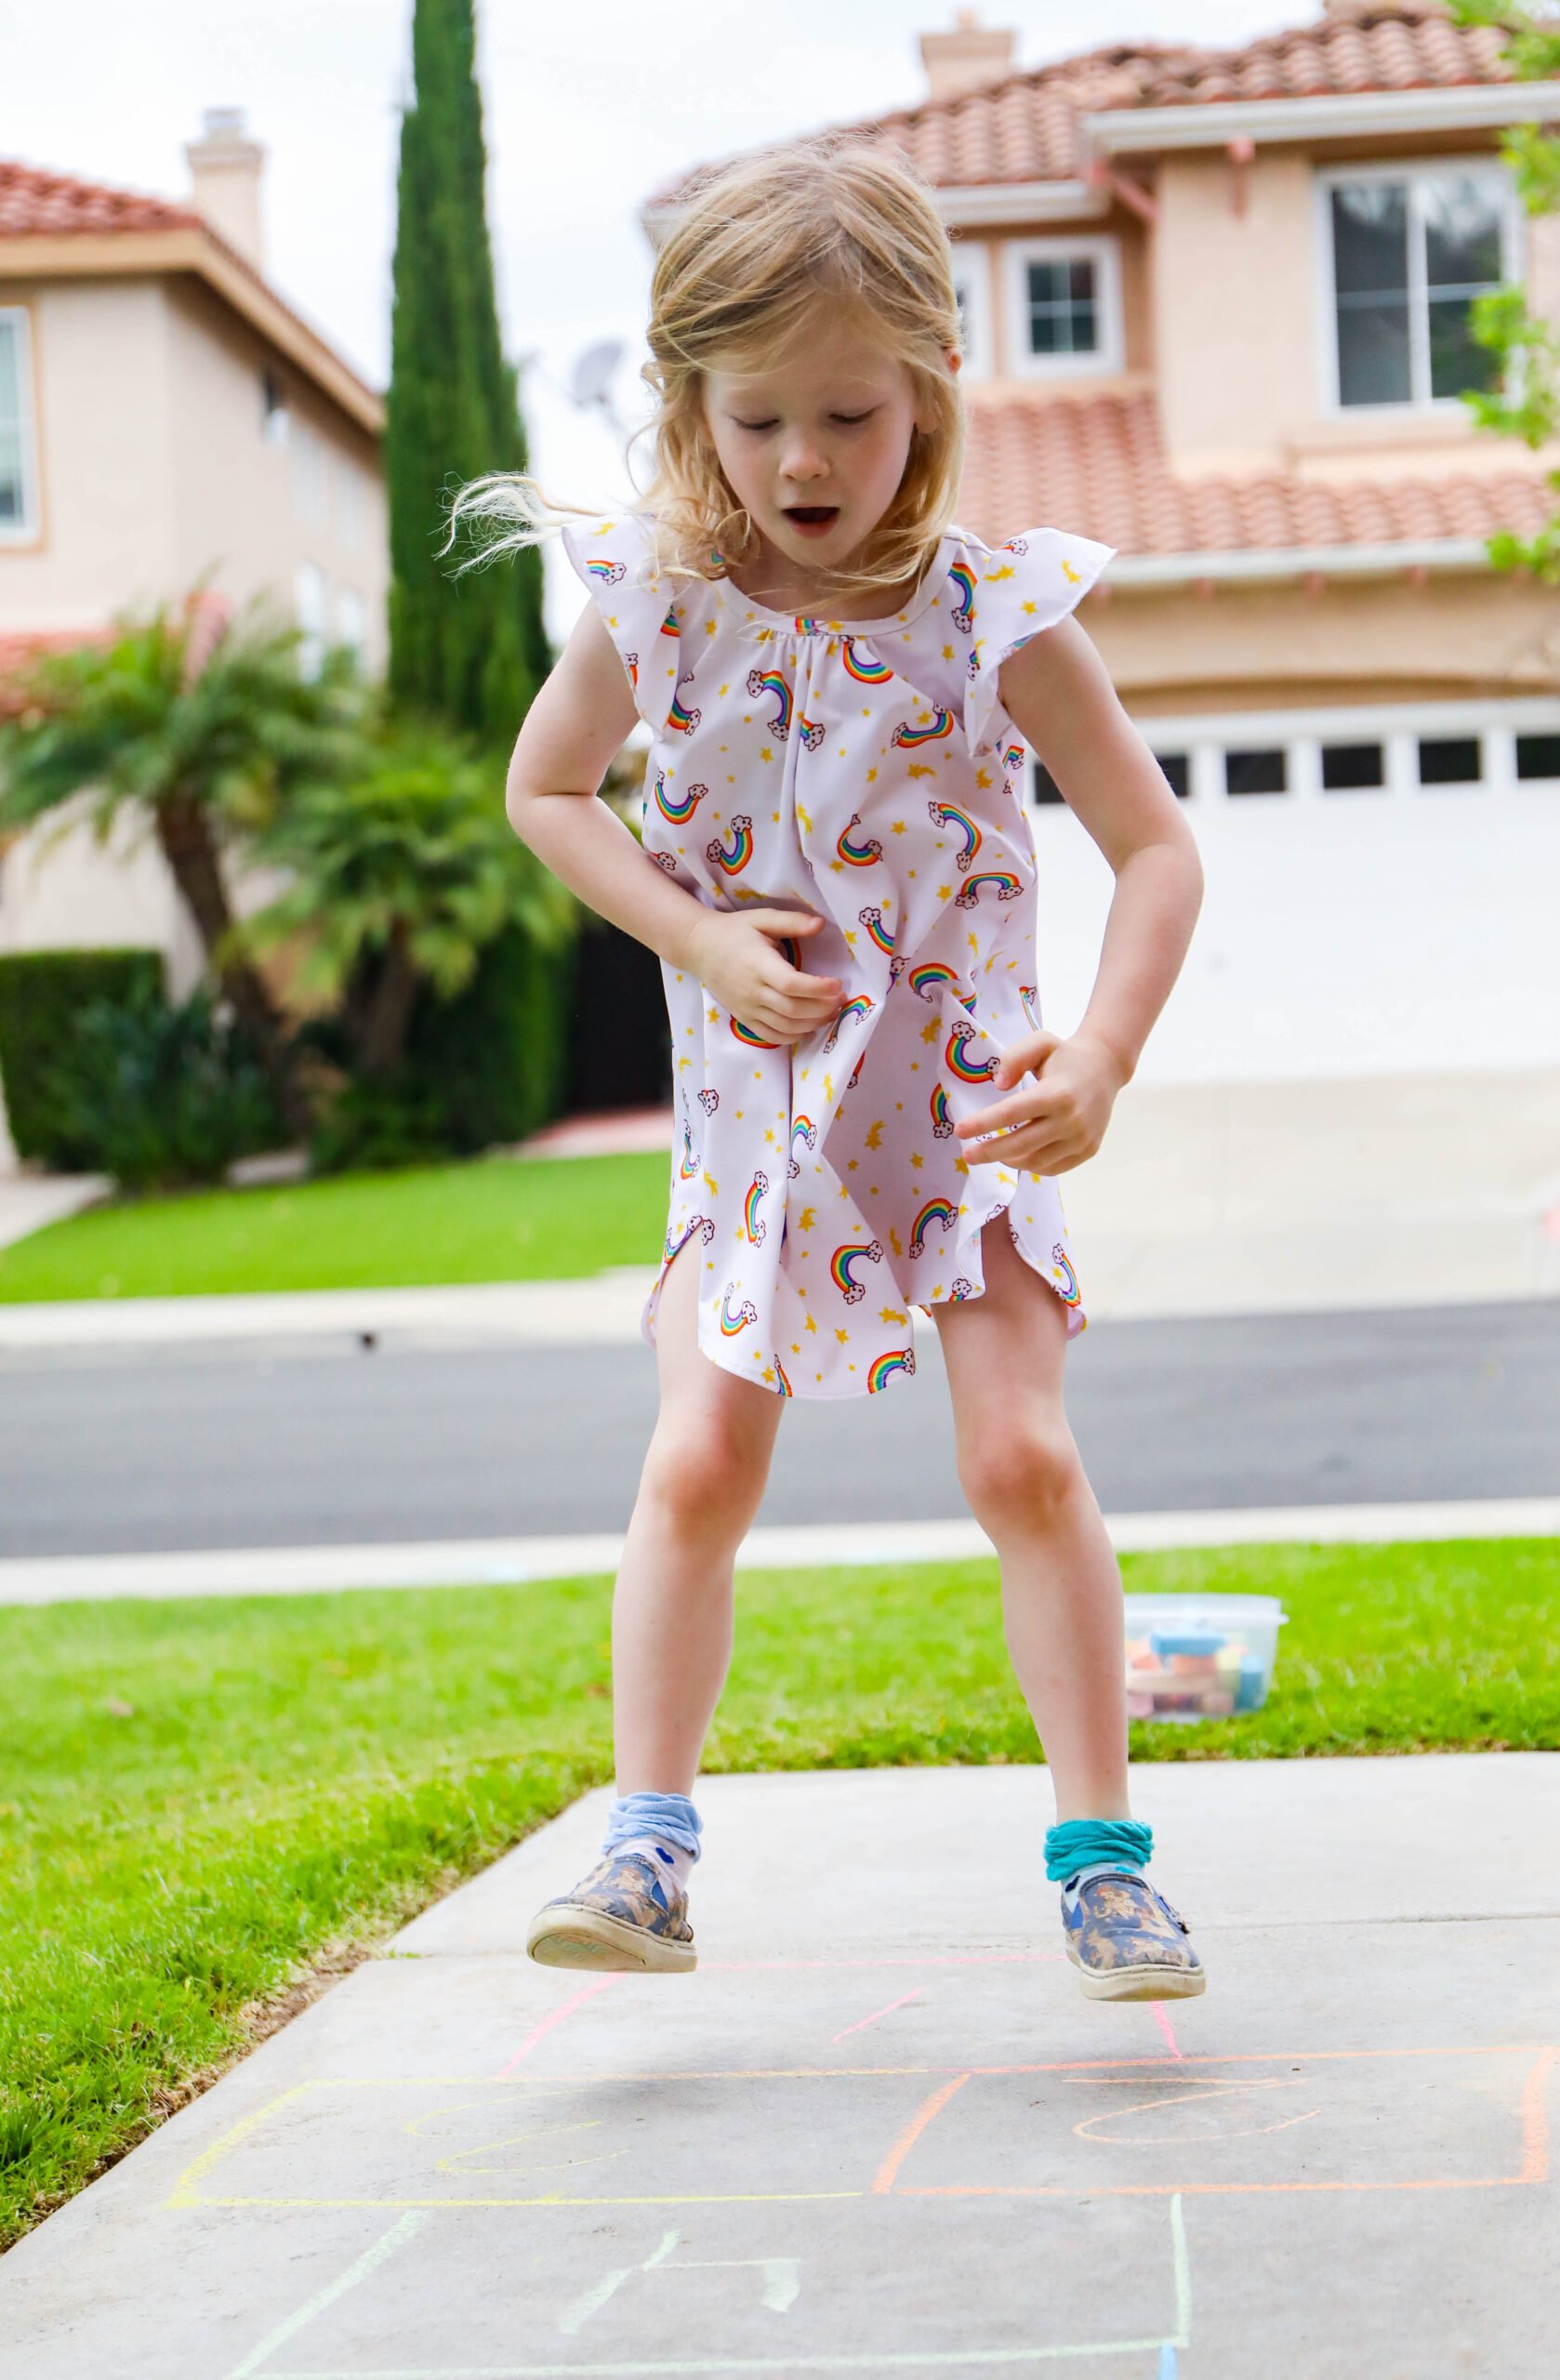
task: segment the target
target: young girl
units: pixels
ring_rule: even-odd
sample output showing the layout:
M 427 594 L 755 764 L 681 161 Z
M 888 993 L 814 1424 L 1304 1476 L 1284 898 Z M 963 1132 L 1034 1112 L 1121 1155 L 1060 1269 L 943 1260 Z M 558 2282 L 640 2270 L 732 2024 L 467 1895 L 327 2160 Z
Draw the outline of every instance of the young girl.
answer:
M 886 150 L 823 139 L 763 154 L 704 178 L 657 258 L 649 335 L 655 476 L 641 507 L 563 531 L 590 600 L 516 741 L 507 806 L 517 834 L 587 902 L 659 954 L 670 1019 L 676 1105 L 669 1231 L 641 1328 L 657 1353 L 661 1401 L 616 1582 L 613 1623 L 616 1789 L 599 1865 L 534 1920 L 528 1950 L 548 1965 L 685 1972 L 696 1964 L 685 1890 L 702 1829 L 691 1794 L 733 1648 L 734 1556 L 758 1509 L 785 1400 L 880 1393 L 915 1368 L 909 1307 L 932 1316 L 946 1361 L 962 1488 L 999 1554 L 1007 1644 L 1055 1786 L 1045 1872 L 1060 1885 L 1064 1945 L 1089 1997 L 1134 2000 L 1200 1993 L 1206 1977 L 1183 1921 L 1144 1875 L 1152 1830 L 1130 1817 L 1121 1576 L 1062 1407 L 1063 1351 L 1086 1323 L 1055 1177 L 1092 1157 L 1184 957 L 1202 896 L 1195 840 L 1073 614 L 1111 549 L 1051 528 L 1030 528 L 996 549 L 951 523 L 961 463 L 960 332 L 947 241 L 929 191 Z M 1042 1027 L 1035 941 L 1037 856 L 1023 804 L 1023 738 L 1040 754 L 1117 877 L 1096 983 L 1078 1030 L 1065 1039 Z M 456 515 L 499 522 L 488 552 L 536 540 L 557 519 L 531 483 L 488 479 L 456 499 Z M 643 847 L 593 791 L 639 716 L 651 730 Z

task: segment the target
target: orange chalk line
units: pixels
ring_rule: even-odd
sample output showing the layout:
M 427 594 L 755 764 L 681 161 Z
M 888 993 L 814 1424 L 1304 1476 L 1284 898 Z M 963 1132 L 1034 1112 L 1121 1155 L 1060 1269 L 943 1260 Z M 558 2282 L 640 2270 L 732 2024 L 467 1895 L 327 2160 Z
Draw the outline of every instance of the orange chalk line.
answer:
M 969 2072 L 958 2075 L 932 2094 L 911 2119 L 879 2167 L 871 2187 L 874 2195 L 892 2191 L 900 2167 L 919 2137 L 970 2078 Z
M 1550 2158 L 1550 2137 L 1544 2095 L 1547 2082 L 1560 2050 L 1551 2047 L 1540 2053 L 1525 2084 L 1522 2101 L 1524 2160 L 1521 2179 L 1538 2183 L 1548 2179 Z
M 1197 2194 L 1280 2194 L 1318 2191 L 1349 2192 L 1490 2188 L 1532 2186 L 1525 2174 L 1511 2175 L 1462 2178 L 1408 2179 L 1395 2181 L 1325 2181 L 1287 2183 L 1179 2182 L 1158 2185 L 1087 2185 L 924 2186 L 904 2185 L 894 2189 L 895 2198 L 970 2196 L 998 2197 Z

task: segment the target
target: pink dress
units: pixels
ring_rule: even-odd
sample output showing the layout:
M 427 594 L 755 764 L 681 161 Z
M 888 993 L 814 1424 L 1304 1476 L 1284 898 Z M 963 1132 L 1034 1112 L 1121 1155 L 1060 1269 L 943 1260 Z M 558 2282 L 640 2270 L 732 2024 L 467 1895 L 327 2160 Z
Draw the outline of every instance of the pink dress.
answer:
M 1002 1049 L 1041 1024 L 1036 943 L 1036 851 L 1022 800 L 1023 747 L 1000 703 L 997 672 L 1014 650 L 1072 611 L 1111 557 L 1111 548 L 1042 526 L 997 549 L 953 529 L 903 612 L 862 624 L 780 614 L 753 603 L 730 583 L 658 575 L 642 519 L 632 513 L 564 533 L 564 544 L 618 648 L 650 733 L 644 848 L 684 888 L 718 909 L 778 905 L 821 915 L 824 930 L 786 946 L 792 962 L 844 984 L 838 1016 L 796 1043 L 773 1043 L 720 1006 L 692 975 L 662 963 L 671 1032 L 676 1119 L 666 1248 L 641 1324 L 651 1344 L 666 1267 L 691 1238 L 701 1267 L 697 1343 L 713 1364 L 787 1396 L 831 1397 L 874 1393 L 915 1368 L 909 1309 L 982 1295 L 981 1227 L 1004 1209 L 1014 1245 L 1066 1306 L 1069 1338 L 1087 1326 L 1055 1179 L 965 1160 L 953 1124 L 993 1102 L 988 1078 Z

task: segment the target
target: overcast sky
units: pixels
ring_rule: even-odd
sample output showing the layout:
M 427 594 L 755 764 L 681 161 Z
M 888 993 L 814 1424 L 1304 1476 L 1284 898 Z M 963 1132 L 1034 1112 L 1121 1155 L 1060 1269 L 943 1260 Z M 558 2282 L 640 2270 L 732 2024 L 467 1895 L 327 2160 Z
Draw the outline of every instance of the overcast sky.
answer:
M 586 0 L 544 9 L 533 0 L 479 0 L 491 220 L 509 351 L 535 357 L 526 386 L 535 468 L 562 492 L 595 501 L 623 485 L 617 439 L 562 395 L 573 359 L 591 340 L 616 336 L 627 345 L 618 401 L 631 409 L 649 254 L 637 215 L 646 194 L 679 167 L 773 139 L 913 102 L 925 95 L 917 35 L 953 23 L 954 7 L 903 0 L 689 0 L 659 12 L 629 0 Z M 409 0 L 0 0 L 0 156 L 174 198 L 189 192 L 183 149 L 209 105 L 240 105 L 269 152 L 264 188 L 269 271 L 278 288 L 377 386 L 386 375 L 399 111 L 409 92 Z M 1122 37 L 1229 42 L 1321 14 L 1319 0 L 1041 0 L 989 1 L 981 20 L 1018 26 L 1018 63 L 1026 66 Z

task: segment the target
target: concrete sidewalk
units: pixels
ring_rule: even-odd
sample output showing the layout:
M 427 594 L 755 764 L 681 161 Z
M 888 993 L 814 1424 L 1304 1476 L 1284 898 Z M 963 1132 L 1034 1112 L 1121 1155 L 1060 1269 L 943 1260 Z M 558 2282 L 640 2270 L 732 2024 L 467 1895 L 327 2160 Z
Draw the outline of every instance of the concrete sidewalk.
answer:
M 411 1926 L 0 2262 L 0 2331 L 21 2380 L 541 2380 L 541 2376 L 1043 2372 L 1140 2380 L 1331 2380 L 1546 2372 L 1560 2320 L 1553 2164 L 1560 1885 L 1535 1848 L 1560 1839 L 1560 1755 L 1476 1755 L 1139 1765 L 1132 1805 L 1156 1830 L 1155 1878 L 1191 1924 L 1210 1980 L 1193 2003 L 1090 2003 L 1064 1955 L 1039 1842 L 1054 1806 L 1041 1768 L 892 1770 L 701 1779 L 706 1854 L 694 1874 L 698 1972 L 679 1978 L 575 1975 L 535 1968 L 522 1954 L 526 1920 L 593 1859 L 608 1794 L 598 1791 Z

